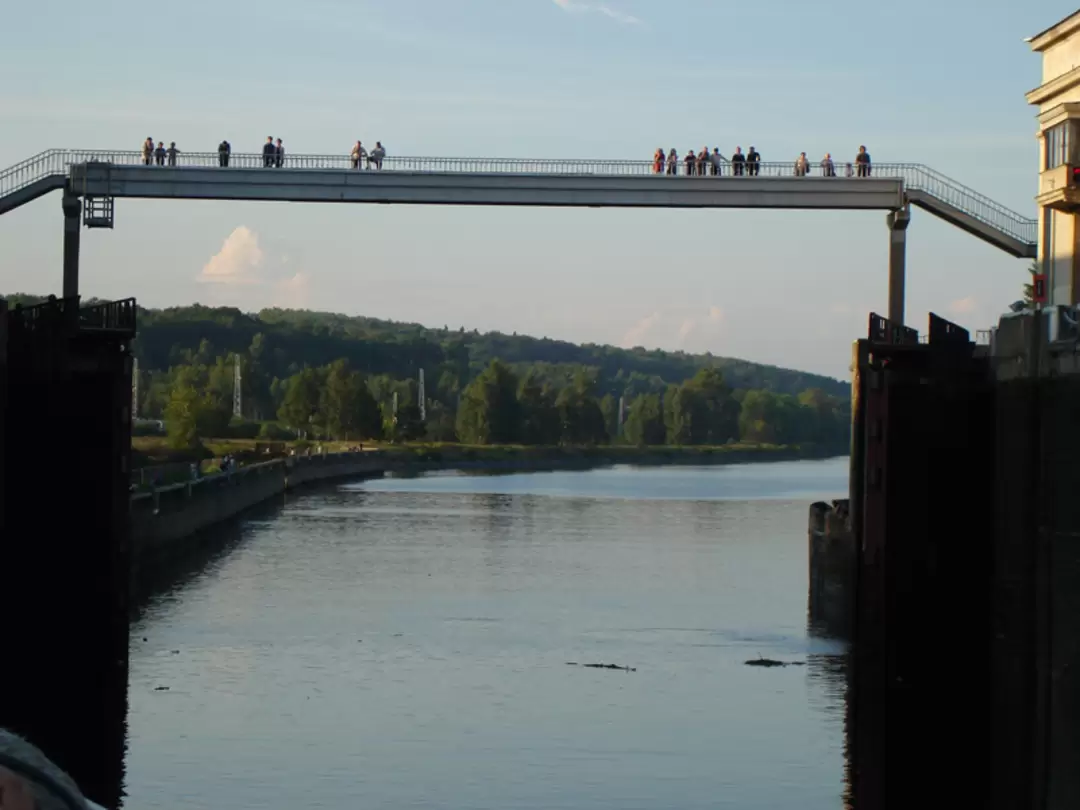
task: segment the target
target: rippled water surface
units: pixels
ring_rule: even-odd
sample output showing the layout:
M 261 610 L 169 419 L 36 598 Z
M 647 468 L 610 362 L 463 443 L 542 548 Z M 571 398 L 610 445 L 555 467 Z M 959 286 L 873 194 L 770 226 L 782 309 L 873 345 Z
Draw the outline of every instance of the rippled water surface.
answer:
M 839 643 L 807 632 L 806 517 L 809 502 L 846 492 L 846 460 L 831 461 L 705 468 L 630 469 L 495 476 L 442 475 L 373 481 L 303 494 L 265 518 L 244 523 L 239 538 L 197 575 L 153 601 L 133 628 L 126 808 L 474 808 L 481 810 L 716 808 L 838 808 L 843 787 L 843 685 Z M 761 655 L 808 665 L 774 669 L 746 667 L 744 661 Z M 568 666 L 567 661 L 635 666 L 631 673 Z

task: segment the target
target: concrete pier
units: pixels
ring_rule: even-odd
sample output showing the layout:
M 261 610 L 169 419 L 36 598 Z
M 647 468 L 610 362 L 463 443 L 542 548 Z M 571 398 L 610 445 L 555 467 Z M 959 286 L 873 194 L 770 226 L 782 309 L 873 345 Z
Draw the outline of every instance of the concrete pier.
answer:
M 820 626 L 829 636 L 846 639 L 851 638 L 854 616 L 856 561 L 856 549 L 849 521 L 849 500 L 843 499 L 830 503 L 818 502 L 811 505 L 809 512 L 808 547 L 809 571 L 808 611 L 811 622 Z

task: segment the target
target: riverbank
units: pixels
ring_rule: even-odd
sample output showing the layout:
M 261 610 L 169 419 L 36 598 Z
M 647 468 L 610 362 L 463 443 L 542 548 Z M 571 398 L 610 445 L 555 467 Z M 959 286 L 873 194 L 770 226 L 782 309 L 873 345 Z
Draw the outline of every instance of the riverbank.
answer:
M 206 439 L 198 450 L 172 450 L 161 437 L 135 437 L 132 441 L 132 466 L 134 470 L 197 463 L 206 471 L 216 471 L 215 460 L 229 454 L 243 463 L 302 455 L 347 452 L 362 446 L 365 450 L 378 450 L 396 461 L 427 464 L 433 462 L 442 464 L 507 462 L 542 463 L 562 462 L 575 466 L 584 463 L 641 465 L 743 463 L 777 460 L 813 460 L 848 454 L 847 448 L 812 445 L 733 444 L 717 446 L 651 446 L 607 445 L 587 447 L 505 445 L 472 445 L 441 443 L 386 444 L 347 442 L 273 442 L 257 440 Z

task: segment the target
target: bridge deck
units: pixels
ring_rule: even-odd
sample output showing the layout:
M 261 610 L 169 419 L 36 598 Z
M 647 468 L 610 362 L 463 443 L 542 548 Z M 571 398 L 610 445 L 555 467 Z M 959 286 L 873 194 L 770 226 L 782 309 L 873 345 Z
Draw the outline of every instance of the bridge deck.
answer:
M 338 169 L 229 169 L 190 167 L 162 168 L 85 164 L 72 168 L 71 183 L 76 192 L 92 196 L 187 199 L 251 200 L 440 205 L 485 205 L 514 206 L 846 209 L 893 210 L 903 206 L 903 181 L 896 178 L 827 178 L 630 176 L 524 173 L 515 174 L 388 171 L 346 171 Z
M 683 163 L 677 176 L 653 176 L 650 161 L 538 160 L 466 158 L 386 158 L 380 170 L 354 169 L 347 155 L 287 155 L 283 168 L 264 168 L 262 155 L 233 154 L 227 168 L 219 167 L 217 153 L 181 153 L 175 167 L 143 166 L 140 152 L 49 150 L 0 172 L 0 215 L 51 191 L 65 187 L 80 196 L 182 199 L 268 200 L 411 204 L 714 208 L 759 208 L 896 210 L 912 203 L 1016 257 L 1035 257 L 1038 221 L 1015 212 L 929 168 L 918 164 L 874 164 L 872 178 L 846 177 L 844 164 L 836 164 L 837 177 L 822 177 L 820 167 L 812 166 L 810 177 L 794 177 L 793 163 L 761 163 L 757 175 L 734 175 L 730 164 L 722 165 L 720 176 L 685 176 Z

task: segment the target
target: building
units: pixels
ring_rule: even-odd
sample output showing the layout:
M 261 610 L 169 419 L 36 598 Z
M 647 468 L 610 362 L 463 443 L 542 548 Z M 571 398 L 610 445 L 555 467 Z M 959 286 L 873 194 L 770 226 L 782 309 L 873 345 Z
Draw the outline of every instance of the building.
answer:
M 1080 303 L 1080 174 L 1080 10 L 1028 40 L 1033 51 L 1043 56 L 1042 84 L 1025 95 L 1028 103 L 1038 107 L 1040 155 L 1039 208 L 1039 241 L 1038 264 L 1046 279 L 1048 303 L 1068 306 Z

